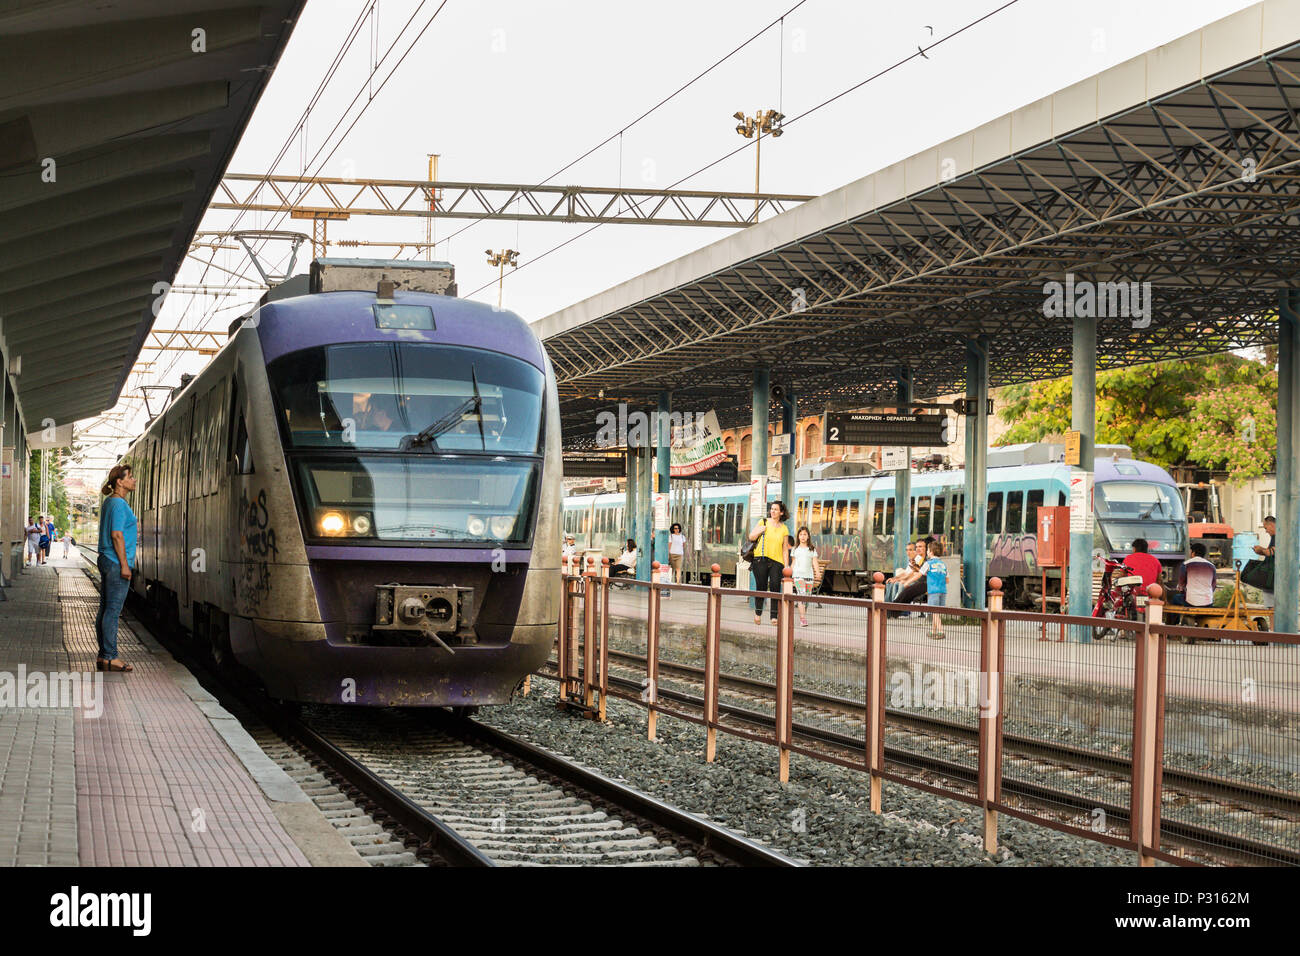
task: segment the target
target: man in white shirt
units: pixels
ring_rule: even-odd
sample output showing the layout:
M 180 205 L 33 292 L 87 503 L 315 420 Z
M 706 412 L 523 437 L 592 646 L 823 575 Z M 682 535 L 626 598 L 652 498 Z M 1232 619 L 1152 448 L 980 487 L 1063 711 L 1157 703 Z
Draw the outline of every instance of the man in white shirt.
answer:
M 1197 542 L 1191 545 L 1192 557 L 1184 562 L 1179 572 L 1179 590 L 1171 593 L 1171 604 L 1195 607 L 1209 607 L 1213 605 L 1213 599 L 1217 581 L 1217 569 L 1206 557 L 1207 549 L 1203 543 Z

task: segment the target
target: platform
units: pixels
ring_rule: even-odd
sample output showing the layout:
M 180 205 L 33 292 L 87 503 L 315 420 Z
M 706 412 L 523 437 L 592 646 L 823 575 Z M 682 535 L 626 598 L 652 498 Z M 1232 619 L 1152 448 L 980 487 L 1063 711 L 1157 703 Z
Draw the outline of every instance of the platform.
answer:
M 243 728 L 172 656 L 124 618 L 119 630 L 119 656 L 136 667 L 129 675 L 95 672 L 97 592 L 84 559 L 75 555 L 21 573 L 0 604 L 0 865 L 135 866 L 292 866 L 361 864 L 356 852 L 330 825 L 298 785 L 263 752 Z

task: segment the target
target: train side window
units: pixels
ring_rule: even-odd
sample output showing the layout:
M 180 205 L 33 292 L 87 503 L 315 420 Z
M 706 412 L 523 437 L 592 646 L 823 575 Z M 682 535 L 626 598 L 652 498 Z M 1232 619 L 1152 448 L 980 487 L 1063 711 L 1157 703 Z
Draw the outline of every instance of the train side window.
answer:
M 806 498 L 800 498 L 797 500 L 796 513 L 796 529 L 807 524 L 807 518 L 808 502 Z
M 856 535 L 859 531 L 859 502 L 855 499 L 849 501 L 847 533 Z
M 840 500 L 836 502 L 836 534 L 843 535 L 848 533 L 848 504 L 846 500 Z
M 812 504 L 812 514 L 810 524 L 810 533 L 814 536 L 821 534 L 822 512 L 822 502 L 815 500 Z
M 946 500 L 945 496 L 936 496 L 934 500 L 934 507 L 932 517 L 932 526 L 935 534 L 942 535 L 945 533 L 945 510 Z
M 1058 506 L 1066 506 L 1067 502 L 1065 492 L 1058 492 Z
M 1037 510 L 1043 506 L 1044 490 L 1030 490 L 1027 495 L 1025 518 L 1025 533 L 1037 534 Z
M 885 500 L 885 535 L 891 535 L 894 533 L 895 521 L 895 498 L 891 496 Z
M 1005 532 L 1019 534 L 1023 532 L 1023 492 L 1018 490 L 1007 493 L 1006 525 Z
M 953 510 L 953 524 L 955 533 L 960 533 L 964 528 L 965 519 L 964 510 L 964 492 L 956 495 L 955 502 L 955 506 Z
M 255 471 L 252 458 L 251 446 L 243 412 L 239 411 L 235 444 L 235 451 L 236 469 L 239 474 L 253 474 Z
M 986 532 L 991 535 L 1000 533 L 1002 526 L 1002 506 L 1003 492 L 997 492 L 988 494 L 986 520 Z
M 204 457 L 203 424 L 206 420 L 207 405 L 206 396 L 201 396 L 193 403 L 194 414 L 188 440 L 189 448 L 189 463 L 188 497 L 193 498 L 201 497 L 203 492 L 202 473 L 202 465 Z
M 823 533 L 828 534 L 835 534 L 834 516 L 835 514 L 833 500 L 827 500 L 823 502 Z
M 737 507 L 735 503 L 730 503 L 726 505 L 726 512 L 724 526 L 724 535 L 727 542 L 732 540 L 738 535 L 736 515 Z
M 876 499 L 873 506 L 872 527 L 872 533 L 877 536 L 882 536 L 884 533 L 884 499 Z
M 917 535 L 923 536 L 930 534 L 930 519 L 931 501 L 930 496 L 922 496 L 916 499 L 917 503 L 915 528 Z

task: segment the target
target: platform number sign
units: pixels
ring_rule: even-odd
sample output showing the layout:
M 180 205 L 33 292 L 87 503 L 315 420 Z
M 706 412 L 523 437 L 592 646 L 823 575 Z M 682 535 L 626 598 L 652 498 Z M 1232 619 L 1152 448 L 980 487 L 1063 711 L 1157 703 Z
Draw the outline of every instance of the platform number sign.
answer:
M 932 447 L 947 443 L 943 437 L 944 426 L 948 419 L 948 415 L 907 413 L 854 412 L 850 413 L 826 413 L 826 444 L 863 445 L 885 445 L 915 447 Z

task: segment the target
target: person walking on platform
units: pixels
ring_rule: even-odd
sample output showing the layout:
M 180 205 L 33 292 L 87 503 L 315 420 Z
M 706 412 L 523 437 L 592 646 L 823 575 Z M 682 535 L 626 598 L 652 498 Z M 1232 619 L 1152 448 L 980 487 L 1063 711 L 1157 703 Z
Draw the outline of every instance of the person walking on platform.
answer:
M 134 666 L 117 658 L 117 631 L 119 618 L 130 584 L 137 540 L 137 518 L 124 497 L 137 487 L 130 466 L 119 464 L 111 470 L 101 492 L 107 497 L 101 509 L 97 565 L 101 580 L 101 598 L 97 621 L 99 653 L 96 663 L 97 671 L 131 672 Z
M 37 542 L 37 552 L 38 564 L 45 565 L 49 549 L 49 533 L 47 523 L 45 516 L 39 515 L 37 522 L 38 535 Z
M 761 520 L 749 533 L 748 539 L 757 543 L 754 552 L 754 571 L 757 589 L 780 593 L 784 569 L 789 562 L 789 532 L 784 522 L 789 514 L 783 502 L 776 501 L 770 504 L 768 518 Z M 755 603 L 755 623 L 760 625 L 764 598 L 756 598 Z M 776 598 L 770 600 L 771 608 L 771 621 L 774 625 L 778 620 L 779 604 Z
M 57 531 L 52 515 L 47 519 L 46 530 L 46 535 L 44 539 L 44 551 L 46 559 L 48 560 L 54 543 L 57 539 Z
M 68 559 L 71 544 L 75 543 L 72 536 L 71 530 L 70 528 L 65 531 L 62 539 L 63 543 L 63 558 Z
M 791 552 L 792 570 L 796 593 L 806 596 L 810 595 L 817 572 L 817 558 L 816 549 L 812 542 L 810 531 L 806 526 L 798 530 L 797 544 Z M 809 626 L 806 616 L 807 602 L 799 602 L 798 606 L 801 626 Z
M 669 563 L 672 570 L 674 583 L 682 583 L 684 550 L 686 540 L 679 523 L 672 523 L 669 534 Z
M 942 545 L 937 541 L 931 540 L 928 545 L 929 558 L 926 563 L 924 571 L 926 580 L 927 603 L 933 610 L 931 614 L 931 628 L 928 635 L 931 639 L 942 640 L 946 637 L 943 626 L 940 611 L 946 604 L 947 576 L 947 567 L 942 558 Z
M 40 532 L 39 525 L 29 517 L 28 522 L 24 529 L 25 535 L 24 566 L 39 564 L 39 542 Z

